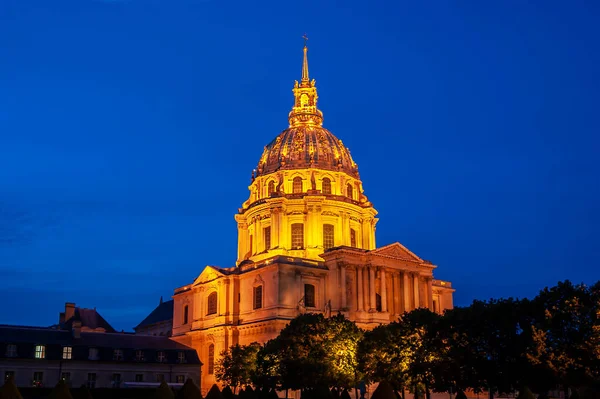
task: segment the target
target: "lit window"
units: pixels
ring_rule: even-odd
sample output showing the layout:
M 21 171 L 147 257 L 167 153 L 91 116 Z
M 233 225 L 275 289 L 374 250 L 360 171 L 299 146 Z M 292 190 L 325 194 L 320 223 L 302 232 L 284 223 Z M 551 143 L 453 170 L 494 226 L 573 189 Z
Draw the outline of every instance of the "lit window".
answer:
M 87 387 L 91 389 L 95 388 L 96 384 L 96 373 L 88 373 L 87 383 Z
M 89 360 L 98 360 L 98 358 L 99 352 L 97 348 L 90 348 L 89 351 Z
M 144 359 L 144 352 L 141 350 L 136 350 L 136 354 L 135 357 L 136 361 L 143 361 Z
M 121 349 L 115 349 L 113 352 L 113 360 L 120 361 L 124 360 L 123 359 L 123 350 Z
M 43 383 L 43 372 L 34 372 L 33 377 L 33 386 L 36 387 L 41 387 Z
M 38 359 L 44 359 L 45 357 L 45 346 L 43 345 L 36 345 L 35 348 L 35 358 Z
M 6 350 L 6 357 L 17 357 L 17 346 L 14 344 L 8 344 Z
M 142 374 L 136 374 L 135 377 L 135 382 L 143 382 L 144 380 L 144 375 Z
M 217 294 L 218 293 L 214 292 L 208 296 L 208 300 L 207 315 L 217 314 Z
M 164 374 L 156 374 L 156 382 L 157 382 L 161 383 L 160 382 L 164 381 Z
M 351 184 L 348 184 L 347 187 L 347 197 L 352 198 L 353 198 L 353 189 Z
M 62 358 L 66 360 L 68 360 L 72 359 L 72 347 L 68 346 L 64 346 L 66 347 L 63 347 L 63 351 Z
M 295 177 L 293 180 L 293 188 L 292 192 L 295 193 L 302 193 L 303 191 L 302 178 L 300 177 Z
M 268 196 L 271 196 L 274 192 L 275 194 L 275 183 L 274 181 L 270 181 L 268 184 Z
M 315 289 L 314 285 L 309 284 L 305 284 L 304 287 L 304 301 L 305 307 L 315 307 Z
M 71 373 L 69 372 L 62 372 L 61 375 L 61 379 L 66 382 L 69 382 L 71 378 Z
M 185 376 L 183 375 L 177 375 L 176 378 L 176 382 L 179 383 L 184 383 L 185 381 Z
M 188 305 L 185 305 L 183 309 L 183 325 L 188 324 L 188 309 L 189 311 Z
M 328 178 L 323 178 L 322 183 L 322 194 L 332 194 L 332 189 L 331 180 Z
M 157 354 L 157 361 L 161 363 L 166 361 L 166 355 L 164 351 L 159 351 Z
M 214 344 L 210 344 L 208 348 L 208 374 L 210 375 L 214 374 Z
M 258 309 L 262 308 L 262 296 L 263 288 L 261 284 L 260 286 L 254 287 L 253 292 L 253 309 Z
M 184 352 L 179 352 L 178 355 L 178 363 L 186 363 L 186 357 Z
M 376 310 L 377 312 L 381 312 L 382 310 L 382 302 L 381 295 L 376 293 Z
M 357 243 L 356 230 L 352 229 L 350 231 L 350 246 L 353 247 L 357 248 Z
M 265 250 L 269 250 L 271 247 L 271 228 L 270 226 L 263 228 L 264 236 L 264 240 Z
M 303 241 L 304 237 L 304 233 L 303 224 L 301 223 L 296 223 L 291 225 L 291 236 L 292 244 L 291 242 L 292 249 L 301 249 L 305 246 Z
M 15 372 L 13 371 L 6 371 L 5 373 L 4 380 L 5 382 L 9 380 L 8 379 L 12 377 L 14 378 L 15 374 Z
M 334 226 L 330 224 L 324 224 L 323 227 L 323 245 L 324 249 L 328 249 L 334 247 Z

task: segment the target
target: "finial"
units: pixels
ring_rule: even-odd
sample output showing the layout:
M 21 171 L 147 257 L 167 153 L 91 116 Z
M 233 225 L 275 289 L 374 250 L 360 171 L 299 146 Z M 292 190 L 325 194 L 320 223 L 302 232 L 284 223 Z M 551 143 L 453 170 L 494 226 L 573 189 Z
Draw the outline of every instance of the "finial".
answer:
M 304 49 L 303 47 L 304 54 L 302 70 L 302 77 L 301 82 L 309 82 L 308 62 L 307 57 L 307 49 L 308 51 L 307 44 L 308 38 L 306 34 L 303 35 L 304 43 Z
M 161 295 L 159 304 L 162 304 L 163 302 L 163 295 L 162 297 Z

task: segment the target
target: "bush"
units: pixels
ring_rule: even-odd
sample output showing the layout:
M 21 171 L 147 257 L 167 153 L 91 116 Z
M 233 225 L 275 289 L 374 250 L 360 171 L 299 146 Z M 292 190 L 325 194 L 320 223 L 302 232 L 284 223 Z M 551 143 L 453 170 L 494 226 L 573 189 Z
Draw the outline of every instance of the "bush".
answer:
M 221 393 L 223 398 L 226 399 L 234 399 L 234 395 L 232 390 L 229 386 L 225 386 L 222 391 Z
M 344 389 L 340 396 L 340 399 L 351 399 L 351 397 L 349 391 L 346 389 Z
M 524 386 L 519 392 L 517 399 L 535 399 L 535 396 L 527 386 Z
M 391 384 L 386 381 L 381 381 L 372 396 L 371 399 L 396 399 L 396 395 Z
M 174 394 L 172 390 L 164 380 L 163 380 L 158 388 L 156 389 L 154 397 L 156 399 L 173 399 L 175 398 Z
M 455 398 L 456 399 L 467 399 L 467 397 L 465 393 L 463 392 L 465 391 L 459 390 Z
M 0 389 L 0 399 L 23 399 L 19 391 L 19 390 L 14 381 L 14 376 L 10 376 L 3 386 Z
M 199 388 L 195 384 L 192 379 L 188 378 L 182 387 L 179 391 L 177 395 L 177 399 L 203 399 Z
M 207 394 L 206 399 L 224 399 L 222 394 L 217 385 L 215 384 L 213 384 L 213 385 Z
M 51 399 L 73 399 L 68 386 L 67 385 L 64 380 L 61 379 L 52 391 L 49 397 Z

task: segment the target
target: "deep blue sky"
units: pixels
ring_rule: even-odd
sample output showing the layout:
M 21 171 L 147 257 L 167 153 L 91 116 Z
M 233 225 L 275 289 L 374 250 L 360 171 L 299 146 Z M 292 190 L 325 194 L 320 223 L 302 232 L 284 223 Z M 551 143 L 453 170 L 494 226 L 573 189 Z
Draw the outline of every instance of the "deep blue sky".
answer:
M 317 82 L 326 127 L 344 141 L 358 163 L 366 192 L 381 214 L 376 236 L 379 246 L 397 241 L 438 265 L 435 276 L 454 282 L 456 304 L 466 305 L 475 298 L 530 296 L 562 279 L 590 283 L 600 279 L 600 180 L 599 176 L 600 8 L 597 2 L 532 1 L 456 2 L 145 0 L 0 0 L 0 304 L 0 323 L 52 325 L 66 301 L 97 308 L 116 328 L 131 329 L 157 304 L 160 296 L 171 297 L 174 288 L 191 282 L 207 264 L 230 266 L 235 264 L 237 237 L 234 213 L 247 196 L 250 177 L 264 146 L 286 127 L 294 80 L 300 78 L 303 32 L 309 35 L 310 72 Z

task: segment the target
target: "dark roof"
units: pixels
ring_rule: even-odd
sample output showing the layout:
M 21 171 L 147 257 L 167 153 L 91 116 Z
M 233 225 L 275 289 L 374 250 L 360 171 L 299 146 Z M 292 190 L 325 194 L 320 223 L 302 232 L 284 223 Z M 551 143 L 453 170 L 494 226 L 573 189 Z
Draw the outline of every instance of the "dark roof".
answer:
M 170 300 L 165 302 L 161 302 L 140 324 L 134 328 L 134 330 L 161 322 L 165 321 L 169 321 L 173 319 L 173 311 L 174 301 Z
M 137 335 L 130 333 L 81 332 L 80 338 L 75 338 L 70 331 L 39 327 L 0 326 L 0 358 L 6 357 L 6 346 L 10 344 L 17 345 L 18 358 L 33 358 L 36 345 L 46 345 L 46 358 L 50 360 L 60 360 L 62 355 L 62 346 L 73 346 L 73 360 L 88 360 L 89 348 L 98 348 L 99 361 L 113 361 L 113 349 L 123 349 L 124 362 L 131 362 L 136 361 L 136 350 L 143 350 L 145 362 L 156 362 L 157 351 L 162 351 L 166 352 L 166 363 L 178 363 L 178 352 L 184 352 L 186 363 L 199 364 L 199 359 L 195 350 L 172 340 L 167 337 Z
M 94 309 L 89 309 L 76 307 L 75 309 L 74 316 L 65 322 L 60 325 L 60 329 L 66 329 L 71 330 L 73 321 L 80 321 L 82 327 L 86 327 L 92 329 L 103 328 L 107 332 L 113 333 L 117 331 Z

